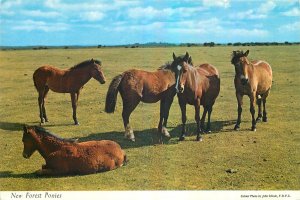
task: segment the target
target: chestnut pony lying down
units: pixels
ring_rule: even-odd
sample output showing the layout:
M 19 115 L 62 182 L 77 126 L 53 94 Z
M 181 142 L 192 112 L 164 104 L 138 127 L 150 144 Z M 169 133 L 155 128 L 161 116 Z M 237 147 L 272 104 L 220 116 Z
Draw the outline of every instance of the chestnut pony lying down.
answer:
M 37 150 L 45 160 L 46 164 L 42 166 L 42 169 L 38 170 L 36 174 L 43 175 L 56 175 L 79 174 L 89 174 L 116 169 L 126 163 L 126 157 L 125 152 L 121 149 L 120 145 L 113 141 L 107 140 L 96 141 L 78 142 L 76 140 L 68 139 L 63 139 L 46 131 L 42 128 L 37 126 L 24 126 L 23 138 L 22 139 L 24 145 L 23 156 L 24 158 L 28 158 Z

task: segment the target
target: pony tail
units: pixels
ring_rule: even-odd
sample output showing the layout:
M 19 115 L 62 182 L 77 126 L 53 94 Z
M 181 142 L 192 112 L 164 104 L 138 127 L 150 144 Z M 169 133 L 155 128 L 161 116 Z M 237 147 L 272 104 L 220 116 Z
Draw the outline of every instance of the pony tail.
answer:
M 38 90 L 35 76 L 36 76 L 37 70 L 36 70 L 33 75 L 33 79 L 34 85 L 36 89 L 37 90 Z
M 115 110 L 116 103 L 117 99 L 118 89 L 120 83 L 123 77 L 123 74 L 121 74 L 113 78 L 112 82 L 110 83 L 109 88 L 107 92 L 105 106 L 105 112 L 109 113 L 113 113 Z

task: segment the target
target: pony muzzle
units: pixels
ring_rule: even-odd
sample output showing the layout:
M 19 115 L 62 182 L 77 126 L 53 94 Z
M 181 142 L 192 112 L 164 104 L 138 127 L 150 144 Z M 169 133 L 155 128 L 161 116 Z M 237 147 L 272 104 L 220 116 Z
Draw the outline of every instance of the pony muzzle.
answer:
M 29 155 L 24 152 L 23 153 L 23 157 L 27 159 L 31 158 L 30 157 L 30 155 Z
M 99 82 L 102 84 L 105 84 L 106 80 L 104 77 L 103 80 L 102 78 Z
M 241 75 L 241 81 L 242 85 L 246 85 L 247 84 L 249 80 L 247 79 L 249 78 L 243 75 Z
M 245 78 L 241 79 L 241 81 L 242 85 L 246 85 L 248 83 L 248 79 L 246 78 Z
M 176 92 L 179 93 L 183 93 L 184 91 L 184 85 L 182 84 L 177 87 L 179 88 L 176 88 Z

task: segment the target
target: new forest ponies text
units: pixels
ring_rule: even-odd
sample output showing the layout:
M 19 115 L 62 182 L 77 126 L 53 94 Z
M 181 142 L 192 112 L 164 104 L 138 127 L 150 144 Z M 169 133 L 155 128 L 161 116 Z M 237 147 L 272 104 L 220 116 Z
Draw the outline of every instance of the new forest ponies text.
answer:
M 270 92 L 272 84 L 272 70 L 270 65 L 265 61 L 257 60 L 253 61 L 249 61 L 247 57 L 249 53 L 249 49 L 245 53 L 242 51 L 233 51 L 232 56 L 231 62 L 235 68 L 235 76 L 234 81 L 236 92 L 236 96 L 238 104 L 238 116 L 234 130 L 240 130 L 241 117 L 243 101 L 243 96 L 245 95 L 249 96 L 250 100 L 250 110 L 252 117 L 252 125 L 251 130 L 256 132 L 256 122 L 262 121 L 267 122 L 266 100 Z M 255 120 L 255 106 L 256 102 L 258 106 L 258 116 Z M 263 102 L 263 114 L 262 112 L 261 105 Z
M 55 92 L 62 93 L 70 93 L 71 97 L 73 113 L 73 118 L 75 125 L 79 125 L 77 118 L 76 112 L 80 91 L 85 83 L 86 84 L 92 77 L 98 81 L 102 84 L 106 83 L 105 82 L 105 77 L 103 72 L 101 68 L 101 62 L 97 60 L 91 59 L 82 62 L 68 69 L 60 69 L 50 65 L 47 65 L 40 67 L 34 72 L 33 77 L 34 85 L 38 92 L 38 103 L 39 107 L 40 119 L 41 124 L 48 122 L 48 118 L 46 114 L 45 103 L 45 99 L 49 89 Z

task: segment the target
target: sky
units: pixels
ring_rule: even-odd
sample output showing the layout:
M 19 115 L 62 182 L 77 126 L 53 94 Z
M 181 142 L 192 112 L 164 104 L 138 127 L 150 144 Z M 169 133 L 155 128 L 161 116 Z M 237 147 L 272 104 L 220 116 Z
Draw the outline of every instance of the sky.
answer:
M 86 0 L 82 1 L 68 0 L 0 0 L 0 46 L 18 46 L 41 45 L 55 46 L 70 45 L 116 45 L 155 42 L 180 43 L 196 43 L 213 42 L 218 43 L 241 42 L 300 42 L 300 0 L 179 0 Z

